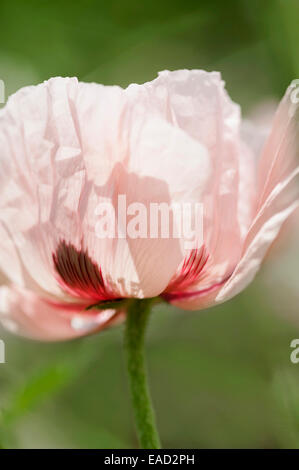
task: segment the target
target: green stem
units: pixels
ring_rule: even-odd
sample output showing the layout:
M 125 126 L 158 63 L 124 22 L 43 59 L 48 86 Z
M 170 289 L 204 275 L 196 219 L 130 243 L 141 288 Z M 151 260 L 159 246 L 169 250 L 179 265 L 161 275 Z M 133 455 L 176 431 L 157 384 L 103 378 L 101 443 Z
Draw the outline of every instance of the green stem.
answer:
M 148 386 L 146 373 L 144 347 L 145 332 L 152 302 L 152 299 L 148 299 L 140 300 L 136 299 L 131 301 L 128 306 L 125 333 L 125 344 L 126 358 L 129 381 L 131 396 L 135 417 L 137 432 L 141 448 L 148 449 L 158 449 L 161 447 L 158 433 L 156 427 L 154 413 Z

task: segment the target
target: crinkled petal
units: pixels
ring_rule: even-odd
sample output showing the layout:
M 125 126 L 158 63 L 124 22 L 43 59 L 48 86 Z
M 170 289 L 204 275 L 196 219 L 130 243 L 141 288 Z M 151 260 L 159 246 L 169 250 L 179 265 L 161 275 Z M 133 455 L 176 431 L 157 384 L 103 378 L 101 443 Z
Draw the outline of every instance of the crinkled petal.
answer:
M 52 258 L 61 243 L 70 244 L 79 252 L 86 252 L 102 272 L 106 282 L 113 286 L 115 295 L 148 297 L 158 295 L 166 286 L 183 257 L 181 244 L 178 240 L 156 239 L 102 240 L 96 235 L 97 213 L 98 204 L 105 199 L 115 204 L 117 195 L 122 194 L 126 195 L 128 202 L 144 202 L 147 206 L 152 202 L 163 202 L 200 201 L 210 175 L 209 155 L 205 146 L 149 108 L 144 100 L 136 99 L 131 92 L 117 87 L 105 87 L 101 85 L 80 83 L 74 78 L 56 78 L 37 86 L 23 89 L 13 96 L 0 114 L 0 139 L 3 164 L 0 170 L 0 182 L 2 187 L 0 220 L 8 228 L 22 265 L 37 287 L 56 296 L 62 295 Z
M 288 90 L 279 107 L 274 121 L 272 131 L 265 146 L 259 167 L 259 178 L 260 184 L 258 198 L 257 212 L 244 241 L 242 255 L 231 276 L 220 284 L 215 283 L 206 291 L 195 291 L 180 299 L 174 299 L 175 304 L 188 309 L 203 308 L 227 300 L 237 294 L 247 286 L 252 280 L 260 267 L 261 263 L 273 241 L 277 236 L 285 221 L 299 205 L 299 148 L 298 144 L 299 138 L 299 109 L 298 104 L 292 102 L 290 98 L 292 88 Z
M 205 248 L 209 254 L 208 268 L 213 266 L 214 274 L 220 279 L 226 277 L 234 267 L 239 257 L 242 244 L 242 228 L 240 224 L 244 222 L 239 218 L 239 210 L 238 199 L 240 179 L 240 160 L 247 157 L 247 152 L 242 146 L 240 135 L 240 107 L 231 101 L 224 87 L 224 83 L 218 72 L 207 72 L 200 70 L 180 70 L 173 72 L 163 71 L 156 80 L 145 85 L 149 92 L 149 98 L 171 124 L 180 128 L 207 148 L 211 162 L 210 180 L 202 199 L 204 206 L 204 238 Z M 248 205 L 252 206 L 254 202 L 248 193 Z
M 243 242 L 250 225 L 253 219 L 256 206 L 256 160 L 254 154 L 240 138 L 240 111 L 238 106 L 232 102 L 226 92 L 220 74 L 216 72 L 209 73 L 201 70 L 181 70 L 173 72 L 162 72 L 157 79 L 143 86 L 131 85 L 132 92 L 147 96 L 148 104 L 167 119 L 172 126 L 178 127 L 206 147 L 209 153 L 211 165 L 210 178 L 201 200 L 204 208 L 204 247 L 209 256 L 204 273 L 192 287 L 188 287 L 187 292 L 194 290 L 199 291 L 213 289 L 213 285 L 222 283 L 233 271 L 241 255 Z

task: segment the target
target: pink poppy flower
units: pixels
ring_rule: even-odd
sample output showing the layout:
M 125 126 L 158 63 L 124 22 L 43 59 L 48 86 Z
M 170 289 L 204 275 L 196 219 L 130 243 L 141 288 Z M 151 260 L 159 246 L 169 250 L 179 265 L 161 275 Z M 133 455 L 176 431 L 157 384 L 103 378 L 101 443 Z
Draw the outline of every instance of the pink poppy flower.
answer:
M 196 70 L 163 71 L 156 80 L 142 85 L 133 84 L 126 89 L 79 82 L 76 78 L 54 78 L 37 86 L 23 88 L 10 98 L 0 115 L 0 268 L 5 279 L 0 289 L 0 312 L 3 325 L 16 333 L 42 340 L 61 340 L 91 333 L 121 321 L 125 314 L 120 299 L 135 297 L 142 298 L 159 296 L 183 309 L 201 309 L 229 299 L 246 287 L 256 274 L 268 248 L 276 237 L 283 223 L 298 205 L 298 103 L 292 101 L 290 87 L 278 108 L 272 129 L 261 154 L 257 159 L 255 135 L 247 142 L 242 140 L 240 131 L 241 121 L 239 107 L 229 99 L 219 73 Z M 125 195 L 128 203 L 141 202 L 147 207 L 152 203 L 203 203 L 203 242 L 192 249 L 186 249 L 182 239 L 158 237 L 154 238 L 100 237 L 96 234 L 98 200 L 110 201 L 115 207 L 118 194 Z M 107 309 L 88 310 L 91 305 L 108 302 Z

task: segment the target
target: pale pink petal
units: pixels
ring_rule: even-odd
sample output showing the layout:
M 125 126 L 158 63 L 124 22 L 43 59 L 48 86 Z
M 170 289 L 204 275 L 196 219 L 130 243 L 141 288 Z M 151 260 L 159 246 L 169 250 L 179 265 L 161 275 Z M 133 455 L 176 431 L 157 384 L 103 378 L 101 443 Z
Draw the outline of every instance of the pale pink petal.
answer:
M 257 272 L 268 249 L 278 234 L 285 221 L 299 205 L 299 113 L 299 106 L 291 101 L 290 97 L 292 89 L 288 90 L 280 105 L 275 118 L 272 130 L 262 156 L 259 169 L 260 185 L 259 208 L 255 219 L 245 240 L 242 258 L 231 278 L 219 293 L 216 301 L 222 301 L 235 295 L 247 286 Z
M 299 168 L 297 168 L 289 177 L 275 187 L 259 212 L 257 217 L 248 234 L 245 244 L 244 253 L 233 274 L 229 280 L 220 291 L 216 299 L 217 302 L 221 302 L 230 298 L 237 294 L 247 286 L 253 279 L 260 267 L 262 261 L 266 254 L 268 249 L 279 233 L 280 229 L 285 221 L 299 205 Z
M 73 244 L 78 251 L 85 250 L 84 237 L 88 238 L 88 232 L 96 230 L 93 225 L 85 225 L 86 213 L 86 199 L 93 184 L 101 184 L 107 180 L 115 163 L 123 158 L 119 136 L 125 100 L 124 91 L 117 87 L 105 87 L 101 85 L 78 83 L 77 78 L 54 78 L 35 87 L 24 88 L 10 98 L 7 105 L 0 113 L 0 133 L 1 155 L 0 182 L 1 186 L 0 219 L 10 235 L 27 277 L 25 285 L 31 288 L 33 281 L 35 291 L 43 290 L 55 295 L 64 296 L 57 281 L 57 273 L 53 264 L 53 255 L 62 241 Z M 83 228 L 87 230 L 87 234 L 83 233 Z M 103 180 L 98 180 L 99 174 Z M 96 262 L 101 263 L 100 257 Z
M 97 312 L 90 313 L 84 310 L 87 305 L 85 304 L 64 303 L 51 299 L 39 296 L 28 290 L 6 286 L 0 287 L 0 321 L 6 329 L 14 333 L 34 339 L 46 341 L 54 341 L 71 339 L 99 331 L 121 320 L 124 313 L 113 310 L 104 310 Z
M 74 246 L 77 252 L 87 252 L 92 261 L 102 270 L 105 281 L 111 285 L 116 296 L 157 296 L 166 286 L 183 257 L 181 244 L 176 240 L 157 239 L 137 240 L 99 240 L 95 233 L 97 218 L 96 211 L 98 204 L 103 198 L 114 203 L 117 194 L 125 194 L 129 202 L 180 202 L 184 200 L 196 201 L 201 200 L 206 184 L 211 177 L 208 153 L 203 145 L 148 108 L 144 100 L 136 99 L 131 92 L 114 87 L 80 83 L 75 79 L 56 78 L 35 87 L 25 88 L 12 97 L 0 115 L 0 137 L 4 163 L 0 171 L 0 181 L 4 189 L 1 199 L 1 219 L 10 232 L 22 264 L 29 276 L 37 285 L 34 290 L 41 290 L 63 297 L 53 262 L 53 256 L 62 242 Z M 159 261 L 160 268 L 153 277 L 152 273 Z
M 25 270 L 40 288 L 57 295 L 60 291 L 51 271 L 51 252 L 56 238 L 60 236 L 59 227 L 53 227 L 50 221 L 54 204 L 59 204 L 64 220 L 64 229 L 71 231 L 76 237 L 76 219 L 71 223 L 70 210 L 64 202 L 62 194 L 55 200 L 58 191 L 54 180 L 60 180 L 60 169 L 63 165 L 62 153 L 70 154 L 70 148 L 73 153 L 81 154 L 78 139 L 71 123 L 68 95 L 72 96 L 77 85 L 77 79 L 58 79 L 33 87 L 28 87 L 21 90 L 10 98 L 7 105 L 0 113 L 0 133 L 1 155 L 0 181 L 2 190 L 0 204 L 1 209 L 0 217 L 11 236 Z M 65 198 L 69 200 L 72 193 L 74 200 L 74 207 L 79 194 L 76 190 L 76 175 L 80 171 L 76 166 L 80 165 L 77 156 L 77 163 L 73 160 L 69 164 L 74 176 L 73 185 L 66 197 L 67 183 L 63 191 Z M 54 164 L 56 159 L 60 162 L 55 169 Z
M 242 147 L 240 136 L 240 113 L 239 106 L 232 102 L 227 94 L 219 73 L 215 72 L 210 73 L 200 70 L 182 70 L 173 72 L 162 72 L 157 79 L 146 85 L 150 93 L 149 101 L 153 100 L 156 105 L 172 125 L 179 127 L 207 148 L 212 164 L 209 183 L 202 200 L 204 207 L 204 233 L 205 247 L 209 255 L 208 264 L 215 268 L 219 279 L 224 278 L 231 272 L 239 257 L 242 243 L 238 204 L 240 161 L 245 151 Z M 251 195 L 247 194 L 248 204 L 252 205 Z
M 243 244 L 242 255 L 231 276 L 219 283 L 217 278 L 212 282 L 208 288 L 191 289 L 181 296 L 173 299 L 173 303 L 183 308 L 190 309 L 204 308 L 219 302 L 223 302 L 237 294 L 251 282 L 259 268 L 264 257 L 269 247 L 278 234 L 284 222 L 298 206 L 299 201 L 298 139 L 299 135 L 298 106 L 290 101 L 290 90 L 288 90 L 278 110 L 269 139 L 264 150 L 259 168 L 260 189 L 257 195 L 257 212 Z
M 298 134 L 299 132 L 299 109 L 298 102 L 293 102 L 292 99 L 294 88 L 290 86 L 280 104 L 276 113 L 270 135 L 267 141 L 261 158 L 259 164 L 259 208 L 263 205 L 273 189 L 283 181 L 287 179 L 298 166 L 299 156 Z
M 149 216 L 151 204 L 168 204 L 200 201 L 210 178 L 209 157 L 204 147 L 180 130 L 171 126 L 166 122 L 150 115 L 146 118 L 137 115 L 128 137 L 130 149 L 127 162 L 115 166 L 109 179 L 102 185 L 92 184 L 86 206 L 86 215 L 83 221 L 86 244 L 91 257 L 100 261 L 101 268 L 108 285 L 111 283 L 120 296 L 151 297 L 159 294 L 164 290 L 184 255 L 181 240 L 170 238 L 162 238 L 161 234 L 156 238 L 98 239 L 94 229 L 99 218 L 96 214 L 97 204 L 102 201 L 112 201 L 117 208 L 117 195 L 125 195 L 127 206 L 132 203 L 143 203 Z M 147 235 L 150 231 L 150 220 L 147 218 Z
M 159 238 L 153 239 L 129 239 L 99 240 L 95 233 L 95 227 L 99 218 L 95 215 L 99 202 L 112 201 L 116 208 L 118 195 L 124 195 L 128 205 L 133 202 L 142 202 L 149 212 L 149 203 L 180 203 L 185 201 L 196 202 L 201 200 L 207 184 L 211 177 L 209 156 L 204 146 L 180 129 L 171 125 L 162 113 L 153 108 L 148 101 L 146 86 L 134 86 L 127 89 L 121 97 L 122 107 L 117 102 L 115 107 L 120 116 L 117 120 L 106 113 L 107 106 L 114 109 L 114 100 L 110 106 L 102 96 L 96 104 L 95 99 L 101 92 L 99 87 L 83 85 L 77 101 L 78 117 L 88 184 L 88 190 L 82 196 L 80 211 L 84 235 L 84 243 L 91 257 L 99 263 L 107 284 L 122 296 L 152 297 L 159 294 L 163 291 L 183 257 L 183 251 L 180 241 Z M 98 123 L 102 123 L 103 132 L 99 132 Z M 101 155 L 100 159 L 95 159 L 96 155 Z M 85 125 L 87 118 L 90 125 Z
M 240 114 L 239 107 L 230 100 L 224 88 L 224 83 L 218 73 L 194 70 L 190 71 L 183 70 L 175 72 L 162 72 L 157 79 L 145 85 L 148 98 L 148 103 L 167 119 L 174 127 L 179 127 L 202 144 L 208 149 L 211 162 L 210 180 L 201 200 L 204 205 L 204 247 L 209 256 L 204 270 L 197 282 L 188 287 L 187 291 L 207 291 L 224 282 L 231 274 L 241 255 L 243 241 L 254 215 L 256 204 L 256 172 L 255 157 L 249 149 L 242 141 L 240 135 Z M 132 88 L 136 93 L 141 89 L 145 93 L 143 88 L 133 84 Z
M 23 276 L 21 263 L 15 247 L 11 238 L 10 234 L 6 229 L 4 225 L 0 221 L 0 285 L 5 283 L 3 281 L 18 283 L 16 284 L 23 285 Z

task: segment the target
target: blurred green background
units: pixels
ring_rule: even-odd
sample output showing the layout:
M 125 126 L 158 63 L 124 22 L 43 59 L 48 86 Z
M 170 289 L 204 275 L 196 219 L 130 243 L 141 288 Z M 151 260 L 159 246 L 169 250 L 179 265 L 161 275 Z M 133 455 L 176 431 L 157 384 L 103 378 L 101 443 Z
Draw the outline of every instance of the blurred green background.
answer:
M 179 0 L 73 1 L 28 1 L 0 0 L 0 78 L 5 81 L 8 95 L 22 86 L 37 83 L 52 76 L 77 76 L 81 80 L 126 86 L 131 82 L 141 83 L 153 79 L 160 69 L 201 68 L 221 71 L 232 99 L 240 103 L 245 114 L 265 101 L 278 100 L 291 80 L 299 77 L 299 0 L 183 1 Z M 153 397 L 164 447 L 181 448 L 249 447 L 260 448 L 299 447 L 299 366 L 290 362 L 290 343 L 293 338 L 299 338 L 297 242 L 297 233 L 279 250 L 270 254 L 261 273 L 247 290 L 226 304 L 200 312 L 182 312 L 166 305 L 158 306 L 152 316 L 147 340 L 148 360 Z M 122 325 L 99 335 L 67 343 L 49 345 L 16 338 L 1 330 L 0 335 L 6 342 L 6 364 L 0 364 L 0 441 L 5 447 L 30 448 L 127 448 L 137 446 L 123 364 L 122 343 Z

